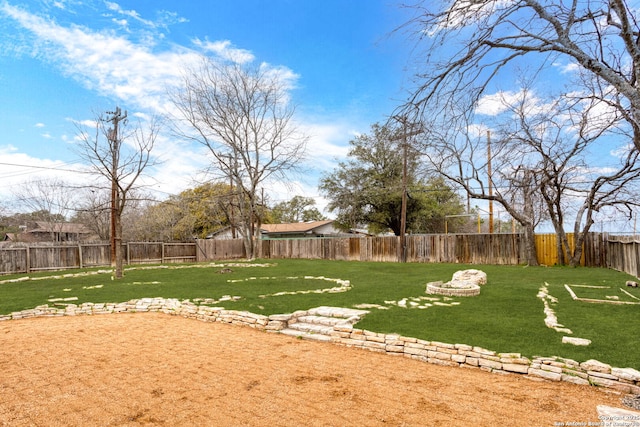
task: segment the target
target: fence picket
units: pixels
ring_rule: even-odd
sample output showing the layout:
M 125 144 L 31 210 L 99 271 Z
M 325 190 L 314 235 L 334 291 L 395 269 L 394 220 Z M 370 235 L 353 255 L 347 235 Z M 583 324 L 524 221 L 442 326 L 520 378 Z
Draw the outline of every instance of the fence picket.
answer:
M 440 235 L 410 235 L 406 237 L 406 257 L 408 262 L 518 265 L 525 260 L 523 237 L 518 234 L 444 234 Z M 380 237 L 312 238 L 304 239 L 274 239 L 261 241 L 261 257 L 270 259 L 287 258 L 396 262 L 399 239 L 394 236 Z M 37 245 L 0 246 L 0 274 L 27 273 L 34 271 L 101 266 L 110 266 L 110 248 L 108 243 L 75 243 L 71 245 Z M 192 262 L 246 258 L 243 239 L 223 240 L 206 239 L 193 242 L 129 242 L 124 245 L 126 259 L 129 264 L 152 263 Z M 590 233 L 585 241 L 581 265 L 616 269 L 640 278 L 640 242 L 629 236 L 612 236 L 606 233 Z M 555 234 L 541 234 L 536 236 L 539 263 L 552 266 L 557 260 Z M 574 244 L 573 235 L 568 235 L 570 245 Z

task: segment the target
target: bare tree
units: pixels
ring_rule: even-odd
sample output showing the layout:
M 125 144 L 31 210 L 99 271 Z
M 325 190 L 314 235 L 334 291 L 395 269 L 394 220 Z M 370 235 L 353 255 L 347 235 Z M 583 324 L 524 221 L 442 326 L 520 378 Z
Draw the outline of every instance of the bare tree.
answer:
M 186 70 L 181 88 L 170 95 L 176 110 L 177 127 L 181 136 L 194 140 L 208 148 L 214 159 L 215 165 L 223 176 L 230 177 L 238 194 L 237 201 L 237 214 L 240 218 L 240 224 L 236 224 L 245 241 L 248 258 L 257 257 L 259 232 L 263 202 L 259 191 L 267 179 L 282 179 L 299 165 L 305 150 L 307 138 L 298 131 L 293 121 L 294 109 L 290 104 L 286 82 L 278 71 L 264 66 L 251 67 L 238 64 L 219 63 L 204 57 L 199 67 Z
M 427 162 L 424 166 L 430 170 L 435 171 L 464 190 L 470 198 L 498 203 L 521 225 L 524 233 L 525 255 L 528 265 L 538 265 L 534 234 L 535 228 L 542 219 L 542 211 L 534 178 L 534 170 L 531 165 L 520 163 L 526 157 L 524 153 L 515 154 L 513 150 L 519 147 L 513 145 L 509 147 L 495 144 L 490 145 L 488 135 L 479 132 L 473 133 L 471 124 L 465 121 L 466 115 L 458 115 L 462 122 L 447 121 L 446 125 L 437 118 L 424 128 L 429 130 L 425 134 L 423 154 Z M 489 157 L 492 161 L 493 172 L 489 173 Z M 504 151 L 508 148 L 512 149 L 507 155 Z
M 74 189 L 70 185 L 59 179 L 55 178 L 46 178 L 48 179 L 31 180 L 18 185 L 13 191 L 16 201 L 33 212 L 32 217 L 41 221 L 46 222 L 51 236 L 51 240 L 54 241 L 60 236 L 63 226 L 74 209 L 76 201 Z
M 95 133 L 92 137 L 85 129 L 79 129 L 80 143 L 78 149 L 79 155 L 90 164 L 97 175 L 105 180 L 111 187 L 111 232 L 113 257 L 112 262 L 115 268 L 114 277 L 123 278 L 122 229 L 122 215 L 128 203 L 131 192 L 137 187 L 136 183 L 146 168 L 151 167 L 157 164 L 151 154 L 160 130 L 160 122 L 156 117 L 143 124 L 140 120 L 134 128 L 128 128 L 128 123 L 120 113 L 120 109 L 116 108 L 115 113 L 108 113 L 112 117 L 106 117 L 100 113 L 95 123 Z M 109 127 L 108 122 L 113 123 L 113 127 Z
M 417 16 L 404 27 L 426 44 L 424 70 L 418 76 L 418 85 L 408 103 L 412 109 L 418 105 L 423 113 L 438 114 L 452 104 L 467 100 L 470 109 L 492 81 L 499 79 L 504 68 L 516 64 L 523 58 L 536 60 L 541 65 L 562 57 L 580 67 L 580 86 L 574 86 L 574 90 L 582 92 L 585 98 L 596 98 L 618 111 L 631 128 L 635 148 L 640 150 L 640 30 L 637 20 L 637 9 L 623 0 L 560 1 L 523 0 L 518 2 L 493 0 L 453 0 L 440 2 L 426 1 L 416 8 Z
M 100 240 L 107 241 L 110 236 L 110 215 L 111 205 L 110 196 L 108 191 L 102 191 L 96 187 L 91 189 L 85 189 L 82 193 L 82 201 L 77 208 L 73 220 L 83 224 L 100 238 Z
M 147 194 L 137 189 L 131 192 L 128 198 L 128 204 L 122 218 L 122 225 L 123 241 L 167 241 L 171 240 L 158 233 L 154 234 L 152 229 L 148 229 L 151 222 L 149 216 L 150 208 L 158 203 L 155 197 L 151 194 Z
M 632 137 L 621 132 L 617 125 L 620 118 L 614 111 L 603 109 L 600 100 L 578 100 L 562 96 L 547 100 L 540 100 L 526 88 L 516 96 L 501 99 L 503 113 L 494 120 L 496 130 L 491 138 L 475 137 L 474 126 L 464 120 L 466 114 L 450 114 L 462 120 L 456 135 L 451 121 L 428 126 L 430 132 L 425 152 L 431 166 L 464 188 L 472 198 L 491 200 L 501 204 L 523 227 L 529 263 L 534 265 L 535 251 L 533 236 L 536 225 L 543 219 L 551 220 L 558 238 L 558 264 L 579 265 L 585 239 L 594 223 L 594 214 L 612 209 L 631 215 L 632 209 L 638 205 L 637 186 L 640 176 L 640 166 L 636 164 L 640 153 L 636 150 L 622 150 L 617 164 L 597 165 L 590 159 L 591 149 L 604 141 L 626 141 L 629 146 Z M 573 220 L 574 246 L 572 251 L 564 227 Z M 489 172 L 489 161 L 493 162 L 493 171 Z M 491 183 L 493 192 L 488 189 Z
M 631 141 L 631 135 L 611 134 L 617 130 L 618 115 L 604 113 L 599 100 L 577 101 L 564 97 L 559 97 L 544 105 L 536 105 L 528 91 L 524 90 L 516 102 L 504 104 L 507 109 L 507 116 L 501 129 L 501 139 L 511 145 L 528 147 L 528 156 L 535 165 L 534 174 L 537 190 L 544 200 L 548 216 L 557 234 L 558 250 L 558 264 L 579 265 L 584 241 L 594 222 L 595 213 L 611 208 L 631 214 L 634 207 L 638 205 L 637 184 L 640 175 L 640 168 L 636 163 L 639 152 L 635 150 L 625 150 L 618 159 L 618 163 L 602 168 L 590 162 L 588 156 L 592 147 L 607 139 Z M 564 226 L 573 213 L 574 247 L 572 251 Z

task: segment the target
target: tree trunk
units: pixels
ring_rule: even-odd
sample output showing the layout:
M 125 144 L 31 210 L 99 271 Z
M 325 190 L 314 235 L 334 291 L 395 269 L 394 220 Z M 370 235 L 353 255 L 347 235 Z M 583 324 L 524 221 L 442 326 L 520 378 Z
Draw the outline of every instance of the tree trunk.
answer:
M 571 265 L 571 249 L 569 244 L 569 240 L 565 231 L 561 229 L 557 237 L 560 242 L 559 250 L 561 251 L 558 256 L 561 257 L 562 265 L 566 265 L 568 260 Z M 578 237 L 574 233 L 574 239 Z
M 519 216 L 514 216 L 524 228 L 526 259 L 529 266 L 538 266 L 537 251 L 535 241 L 535 227 L 534 222 L 535 212 L 533 200 L 533 194 L 536 188 L 531 185 L 533 181 L 533 172 L 529 170 L 525 172 L 524 178 L 523 195 L 523 215 Z
M 525 258 L 528 266 L 538 266 L 537 251 L 535 241 L 535 237 L 534 226 L 530 223 L 525 223 L 527 224 L 522 224 L 524 228 L 525 250 Z
M 249 224 L 243 224 L 239 230 L 243 240 L 245 249 L 245 255 L 248 260 L 253 260 L 253 232 L 252 228 L 254 228 Z
M 584 242 L 594 222 L 593 219 L 593 214 L 592 203 L 585 203 L 576 216 L 576 221 L 574 225 L 574 250 L 570 258 L 570 266 L 574 267 L 579 266 L 583 251 Z M 586 211 L 585 224 L 581 231 L 580 228 L 581 220 Z
M 575 267 L 580 266 L 580 263 L 583 251 L 584 236 L 581 232 L 580 237 L 576 236 L 575 243 L 575 248 L 569 262 L 570 267 Z
M 256 208 L 255 213 L 255 228 L 253 236 L 252 259 L 256 259 L 260 256 L 261 248 L 259 243 L 260 241 L 261 233 L 262 217 L 261 213 L 258 213 Z
M 115 236 L 114 240 L 115 250 L 115 266 L 114 275 L 115 279 L 119 279 L 123 278 L 123 265 L 122 236 L 122 222 L 121 220 L 122 212 L 119 207 L 115 216 Z

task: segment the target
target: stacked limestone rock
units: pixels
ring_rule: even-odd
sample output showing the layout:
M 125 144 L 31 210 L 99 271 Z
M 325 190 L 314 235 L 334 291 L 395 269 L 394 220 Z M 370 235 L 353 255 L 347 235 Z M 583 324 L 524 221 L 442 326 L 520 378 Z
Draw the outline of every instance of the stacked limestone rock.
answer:
M 448 296 L 459 296 L 463 297 L 472 296 L 476 296 L 480 294 L 480 286 L 487 284 L 487 278 L 486 273 L 475 269 L 468 269 L 455 272 L 452 277 L 452 280 L 446 283 L 440 281 L 427 283 L 426 293 Z
M 353 347 L 402 356 L 440 365 L 469 368 L 475 367 L 489 372 L 521 374 L 553 381 L 561 381 L 587 385 L 594 385 L 614 389 L 623 393 L 640 394 L 640 372 L 631 368 L 618 368 L 593 360 L 580 363 L 574 360 L 557 357 L 535 357 L 531 360 L 518 353 L 499 353 L 479 347 L 462 344 L 450 344 L 388 334 L 380 334 L 344 326 L 334 329 L 333 342 Z
M 487 275 L 483 271 L 475 269 L 468 269 L 455 272 L 450 283 L 454 286 L 464 287 L 466 285 L 485 285 L 487 282 Z

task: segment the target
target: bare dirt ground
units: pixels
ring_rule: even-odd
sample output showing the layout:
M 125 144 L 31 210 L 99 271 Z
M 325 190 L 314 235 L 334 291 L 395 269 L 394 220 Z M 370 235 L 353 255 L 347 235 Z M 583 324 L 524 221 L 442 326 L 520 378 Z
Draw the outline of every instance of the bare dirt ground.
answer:
M 599 422 L 595 405 L 602 404 L 621 407 L 620 396 L 584 386 L 534 381 L 513 375 L 490 374 L 476 369 L 446 368 L 408 359 L 323 343 L 311 342 L 236 326 L 210 323 L 159 314 L 148 313 L 32 319 L 0 322 L 0 426 L 137 426 L 141 425 L 194 426 L 383 426 L 495 426 L 500 425 L 551 426 L 569 422 L 580 423 Z

